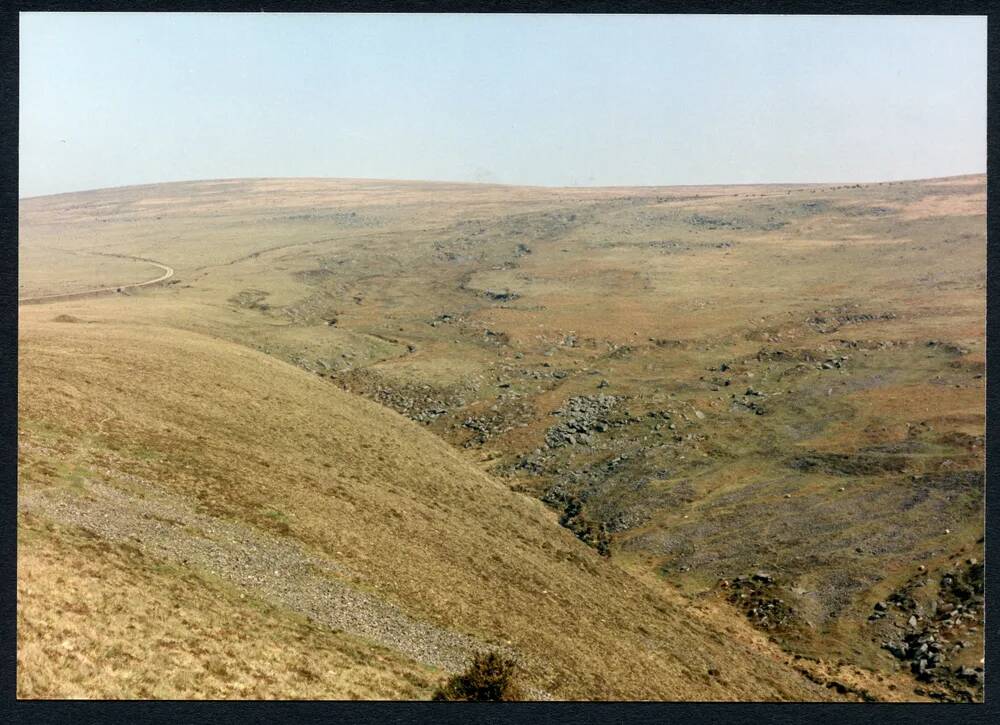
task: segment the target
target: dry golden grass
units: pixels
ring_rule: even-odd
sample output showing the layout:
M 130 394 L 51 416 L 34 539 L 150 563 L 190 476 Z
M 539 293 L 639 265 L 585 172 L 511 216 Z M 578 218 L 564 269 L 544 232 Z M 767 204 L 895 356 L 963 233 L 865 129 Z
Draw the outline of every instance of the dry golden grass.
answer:
M 133 284 L 157 277 L 160 273 L 155 266 L 132 260 L 85 254 L 74 254 L 58 250 L 38 247 L 21 248 L 20 266 L 26 270 L 31 270 L 29 280 L 19 280 L 19 297 L 79 292 L 85 290 Z
M 17 697 L 25 699 L 180 699 L 426 699 L 441 675 L 385 649 L 346 634 L 335 633 L 207 577 L 166 561 L 152 560 L 127 545 L 112 545 L 89 533 L 57 526 L 28 514 L 18 518 L 18 616 Z
M 638 584 L 559 527 L 541 503 L 514 493 L 466 463 L 442 441 L 390 411 L 340 391 L 321 380 L 276 359 L 207 337 L 150 326 L 58 323 L 46 319 L 56 308 L 22 309 L 20 405 L 22 490 L 68 483 L 66 476 L 48 465 L 59 460 L 88 476 L 127 488 L 132 475 L 195 501 L 202 510 L 274 530 L 275 522 L 265 514 L 278 508 L 288 523 L 287 535 L 344 565 L 355 574 L 357 585 L 387 598 L 417 618 L 501 644 L 509 642 L 529 660 L 525 666 L 529 684 L 565 698 L 708 699 L 818 699 L 829 695 L 784 665 L 781 654 L 766 644 L 742 645 L 715 630 L 710 622 L 689 617 L 681 600 Z M 46 576 L 31 586 L 42 590 L 57 583 Z M 724 682 L 705 675 L 710 668 L 727 673 Z M 275 686 L 276 697 L 293 694 Z M 29 613 L 21 626 L 34 626 Z
M 352 568 L 358 584 L 423 619 L 534 655 L 531 683 L 560 697 L 811 698 L 817 694 L 772 646 L 752 639 L 737 647 L 718 632 L 747 625 L 724 606 L 691 625 L 683 596 L 764 567 L 780 572 L 787 589 L 824 590 L 835 601 L 795 600 L 817 625 L 793 645 L 819 657 L 887 671 L 895 664 L 863 628 L 873 602 L 910 575 L 932 549 L 958 554 L 982 536 L 981 491 L 948 489 L 951 473 L 982 471 L 984 424 L 985 176 L 878 185 L 844 186 L 558 189 L 344 180 L 237 180 L 157 185 L 24 200 L 21 205 L 22 290 L 95 286 L 83 255 L 42 263 L 51 246 L 145 256 L 176 268 L 176 284 L 131 295 L 21 309 L 21 430 L 24 486 L 74 485 L 95 471 L 112 470 L 120 487 L 136 475 L 213 513 L 286 535 Z M 582 444 L 545 452 L 547 470 L 529 476 L 512 467 L 543 445 L 555 411 L 571 396 L 594 395 L 605 378 L 639 421 Z M 559 513 L 510 488 L 541 496 L 553 484 L 569 485 L 622 452 L 632 455 L 618 482 L 598 481 L 583 511 L 597 521 L 640 512 L 613 536 L 611 561 L 601 560 L 555 523 Z M 903 471 L 802 471 L 790 465 L 796 456 L 837 453 L 849 459 L 873 453 L 907 457 Z M 331 382 L 379 400 L 380 389 L 415 398 L 447 410 L 424 428 L 337 390 Z M 509 407 L 527 412 L 479 444 L 464 424 L 470 416 L 504 416 Z M 766 415 L 756 416 L 732 403 L 751 386 L 765 392 Z M 844 369 L 820 370 L 817 362 L 851 350 Z M 644 416 L 671 408 L 677 431 Z M 924 499 L 910 474 L 938 482 Z M 723 683 L 700 674 L 710 668 L 735 673 Z M 520 297 L 497 301 L 485 293 L 505 288 Z M 879 697 L 914 696 L 906 687 Z

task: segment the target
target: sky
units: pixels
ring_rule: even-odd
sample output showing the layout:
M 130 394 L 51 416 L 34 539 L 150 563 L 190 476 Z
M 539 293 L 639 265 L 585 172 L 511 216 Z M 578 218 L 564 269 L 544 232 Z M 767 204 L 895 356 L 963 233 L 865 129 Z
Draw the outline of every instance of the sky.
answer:
M 986 17 L 506 15 L 20 13 L 20 197 L 164 181 L 249 177 L 335 177 L 461 181 L 538 185 L 665 185 L 898 180 L 986 172 Z

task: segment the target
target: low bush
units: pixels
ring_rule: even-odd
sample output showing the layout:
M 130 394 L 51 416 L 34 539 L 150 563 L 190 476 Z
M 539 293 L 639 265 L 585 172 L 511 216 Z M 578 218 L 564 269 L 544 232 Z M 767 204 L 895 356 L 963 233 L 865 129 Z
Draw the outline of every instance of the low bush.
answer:
M 476 653 L 465 671 L 449 678 L 447 682 L 434 692 L 431 700 L 440 701 L 508 701 L 520 699 L 517 689 L 513 681 L 516 669 L 516 662 L 496 652 Z

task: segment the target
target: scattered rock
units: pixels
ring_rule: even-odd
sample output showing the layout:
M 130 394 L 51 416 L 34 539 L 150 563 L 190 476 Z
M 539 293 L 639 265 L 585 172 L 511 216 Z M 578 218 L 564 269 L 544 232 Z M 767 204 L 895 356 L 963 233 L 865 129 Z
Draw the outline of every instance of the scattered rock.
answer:
M 501 291 L 489 290 L 484 290 L 483 295 L 489 299 L 495 301 L 512 301 L 520 298 L 520 295 L 507 289 Z

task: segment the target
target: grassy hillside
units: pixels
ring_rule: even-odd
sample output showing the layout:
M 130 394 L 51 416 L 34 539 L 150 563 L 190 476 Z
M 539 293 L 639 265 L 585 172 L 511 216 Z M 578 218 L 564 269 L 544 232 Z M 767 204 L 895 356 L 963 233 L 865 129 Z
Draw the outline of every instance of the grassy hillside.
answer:
M 158 270 L 128 257 L 156 261 L 177 271 L 166 284 L 103 297 L 22 306 L 21 478 L 41 516 L 58 517 L 47 496 L 89 495 L 60 514 L 65 525 L 96 527 L 95 513 L 126 505 L 132 513 L 101 535 L 124 544 L 129 523 L 173 509 L 182 529 L 217 531 L 181 544 L 157 528 L 143 556 L 186 558 L 195 569 L 222 571 L 236 586 L 267 590 L 272 601 L 387 646 L 392 638 L 370 622 L 329 615 L 321 578 L 303 571 L 290 578 L 236 561 L 243 540 L 294 564 L 316 556 L 336 569 L 342 600 L 368 603 L 408 634 L 410 667 L 456 668 L 474 642 L 515 648 L 523 657 L 536 697 L 797 698 L 838 694 L 797 671 L 879 698 L 979 698 L 976 675 L 953 675 L 982 659 L 982 607 L 973 586 L 953 602 L 949 582 L 974 578 L 981 561 L 984 410 L 985 178 L 981 176 L 870 185 L 573 189 L 336 180 L 241 180 L 131 187 L 21 201 L 21 297 L 149 280 Z M 901 636 L 941 636 L 942 659 L 930 674 L 895 649 Z
M 173 561 L 148 556 L 129 543 L 110 543 L 85 529 L 64 527 L 27 513 L 19 518 L 18 543 L 19 548 L 17 694 L 18 698 L 268 699 L 277 697 L 300 699 L 427 699 L 438 678 L 433 669 L 366 640 L 332 630 L 240 590 L 206 572 L 186 568 Z
M 635 582 L 557 525 L 541 503 L 512 492 L 462 460 L 447 445 L 409 421 L 275 359 L 201 336 L 155 327 L 51 320 L 52 309 L 34 307 L 23 314 L 20 402 L 21 501 L 28 518 L 21 547 L 26 577 L 22 589 L 23 693 L 44 696 L 68 691 L 31 673 L 46 643 L 59 652 L 51 632 L 39 643 L 33 632 L 63 628 L 74 651 L 110 633 L 153 644 L 181 626 L 150 615 L 173 600 L 156 583 L 178 592 L 200 631 L 218 631 L 235 609 L 249 609 L 229 594 L 207 611 L 196 603 L 226 584 L 204 585 L 201 576 L 239 579 L 234 568 L 205 557 L 207 571 L 183 565 L 198 556 L 198 539 L 220 534 L 205 521 L 239 522 L 255 533 L 252 556 L 266 556 L 276 541 L 291 542 L 312 560 L 313 576 L 328 577 L 444 631 L 446 653 L 453 632 L 485 645 L 513 648 L 523 660 L 529 684 L 556 697 L 726 699 L 820 698 L 827 693 L 790 669 L 775 649 L 736 628 L 733 638 L 713 627 L 713 610 L 689 612 L 675 599 Z M 106 575 L 151 592 L 126 608 L 81 603 L 73 608 L 94 613 L 86 630 L 32 616 L 57 594 L 61 577 L 82 590 Z M 337 696 L 361 685 L 350 667 L 344 682 L 304 684 L 285 672 L 268 687 L 256 683 L 251 693 L 285 696 L 307 693 Z M 418 693 L 428 675 L 395 657 L 392 670 L 359 694 Z M 36 518 L 83 524 L 115 545 L 91 543 L 74 555 L 89 562 L 81 568 L 63 556 L 83 534 L 34 524 Z M 318 616 L 308 601 L 282 598 L 281 581 L 294 572 L 282 570 L 280 578 L 246 586 L 253 596 Z M 149 501 L 165 494 L 175 509 L 153 515 L 176 529 L 167 537 L 130 523 Z M 118 695 L 186 692 L 176 679 L 156 690 L 147 672 L 133 680 L 98 685 Z M 265 611 L 251 618 L 265 642 L 287 632 L 289 614 Z M 370 666 L 375 650 L 305 631 L 333 649 L 328 658 L 353 656 Z M 242 637 L 232 657 L 251 671 L 269 656 Z M 87 685 L 86 663 L 58 655 L 78 691 Z M 141 669 L 161 666 L 131 653 L 118 655 L 112 641 L 109 662 Z M 234 667 L 210 649 L 185 653 L 204 668 Z M 215 683 L 202 693 L 190 682 L 191 694 L 240 693 L 239 683 Z M 306 654 L 302 645 L 282 656 L 286 663 Z M 202 518 L 191 524 L 180 500 Z M 422 659 L 453 664 L 431 651 Z M 396 649 L 415 651 L 409 642 L 399 642 Z M 189 632 L 180 641 L 199 639 Z

